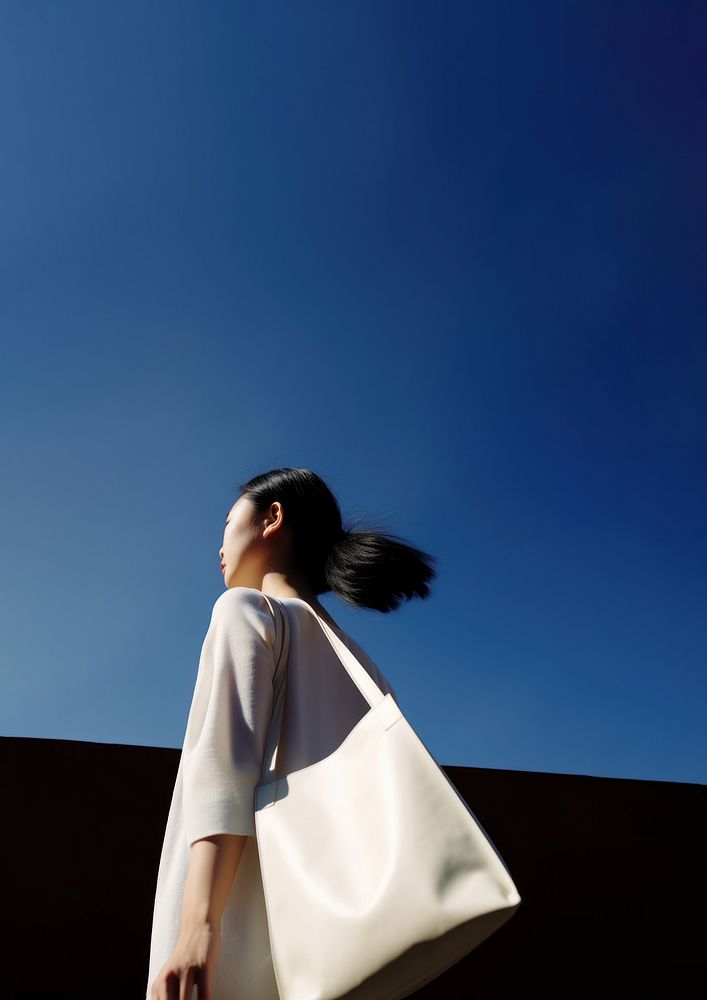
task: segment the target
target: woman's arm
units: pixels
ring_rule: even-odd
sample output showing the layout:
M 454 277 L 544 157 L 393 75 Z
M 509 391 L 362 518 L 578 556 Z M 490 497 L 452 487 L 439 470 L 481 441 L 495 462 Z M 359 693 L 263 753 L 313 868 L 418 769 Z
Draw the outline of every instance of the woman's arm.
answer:
M 190 928 L 204 924 L 219 926 L 223 912 L 247 839 L 245 835 L 218 834 L 198 840 L 192 845 L 188 873 L 185 882 L 181 916 L 181 926 Z
M 191 998 L 194 985 L 198 984 L 198 1000 L 210 1000 L 213 971 L 218 961 L 221 947 L 221 918 L 247 839 L 246 835 L 216 834 L 196 840 L 191 847 L 189 866 L 184 886 L 179 936 L 171 955 L 152 984 L 150 994 L 151 1000 L 171 1000 L 178 995 Z
M 261 776 L 265 746 L 273 708 L 274 644 L 277 633 L 268 602 L 261 592 L 251 588 L 238 587 L 225 591 L 214 604 L 210 626 L 203 644 L 194 694 L 187 723 L 181 761 L 183 772 L 183 835 L 190 852 L 180 917 L 180 929 L 175 948 L 152 985 L 151 1000 L 172 1000 L 176 984 L 181 997 L 191 998 L 193 983 L 199 984 L 199 1000 L 210 1000 L 210 984 L 220 949 L 221 919 L 248 836 L 255 837 L 254 793 Z

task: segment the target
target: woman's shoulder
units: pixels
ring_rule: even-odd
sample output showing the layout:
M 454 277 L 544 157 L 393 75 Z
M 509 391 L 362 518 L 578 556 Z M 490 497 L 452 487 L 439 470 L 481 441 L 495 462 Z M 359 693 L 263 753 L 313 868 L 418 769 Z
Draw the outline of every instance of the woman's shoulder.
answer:
M 248 607 L 265 608 L 269 606 L 264 594 L 259 589 L 242 586 L 235 586 L 226 589 L 215 601 L 213 607 L 213 611 L 229 608 L 244 608 Z
M 272 609 L 263 592 L 255 588 L 235 586 L 225 590 L 213 603 L 210 626 L 224 625 L 233 628 L 253 628 L 260 634 L 272 641 L 275 637 L 276 627 Z

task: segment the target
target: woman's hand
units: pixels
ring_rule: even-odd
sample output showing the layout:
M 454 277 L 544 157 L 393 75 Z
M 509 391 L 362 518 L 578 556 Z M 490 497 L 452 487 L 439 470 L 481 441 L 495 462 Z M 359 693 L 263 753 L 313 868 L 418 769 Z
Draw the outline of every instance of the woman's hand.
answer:
M 161 970 L 151 986 L 150 1000 L 192 1000 L 193 985 L 198 985 L 198 1000 L 211 1000 L 211 980 L 221 947 L 221 919 L 237 868 L 248 838 L 244 835 L 213 834 L 195 841 L 191 847 L 190 861 L 184 888 L 180 921 L 180 933 L 172 954 Z
M 211 1000 L 211 984 L 213 971 L 218 960 L 221 943 L 220 926 L 205 922 L 200 922 L 183 926 L 172 954 L 151 985 L 150 1000 L 192 1000 L 193 986 L 197 986 L 198 990 L 197 994 L 198 1000 Z

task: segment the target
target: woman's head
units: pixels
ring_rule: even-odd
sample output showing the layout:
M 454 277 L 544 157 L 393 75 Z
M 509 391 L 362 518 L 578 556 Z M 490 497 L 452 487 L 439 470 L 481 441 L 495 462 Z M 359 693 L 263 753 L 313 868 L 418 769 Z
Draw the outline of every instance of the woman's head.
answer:
M 433 557 L 391 535 L 373 531 L 345 530 L 336 498 L 320 476 L 310 470 L 286 467 L 260 474 L 239 487 L 239 496 L 227 516 L 223 542 L 220 552 L 226 587 L 245 586 L 260 589 L 267 573 L 283 574 L 292 586 L 317 595 L 332 591 L 348 603 L 387 612 L 398 607 L 402 600 L 429 596 L 429 582 L 436 577 Z

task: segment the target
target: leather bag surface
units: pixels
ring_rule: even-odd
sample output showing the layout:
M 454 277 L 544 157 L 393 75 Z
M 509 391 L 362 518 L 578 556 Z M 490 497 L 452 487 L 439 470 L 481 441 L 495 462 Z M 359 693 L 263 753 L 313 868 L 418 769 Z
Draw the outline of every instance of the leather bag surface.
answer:
M 286 660 L 276 668 L 273 712 L 260 783 L 255 790 L 256 841 L 263 883 L 273 967 L 281 1000 L 399 1000 L 413 993 L 475 949 L 515 913 L 522 900 L 504 862 L 471 809 L 403 715 L 391 694 L 384 694 L 367 671 L 326 622 L 310 609 L 369 708 L 336 750 L 324 759 L 285 775 L 276 766 L 264 777 L 281 738 L 286 688 Z M 287 613 L 271 595 L 267 597 L 287 629 Z

